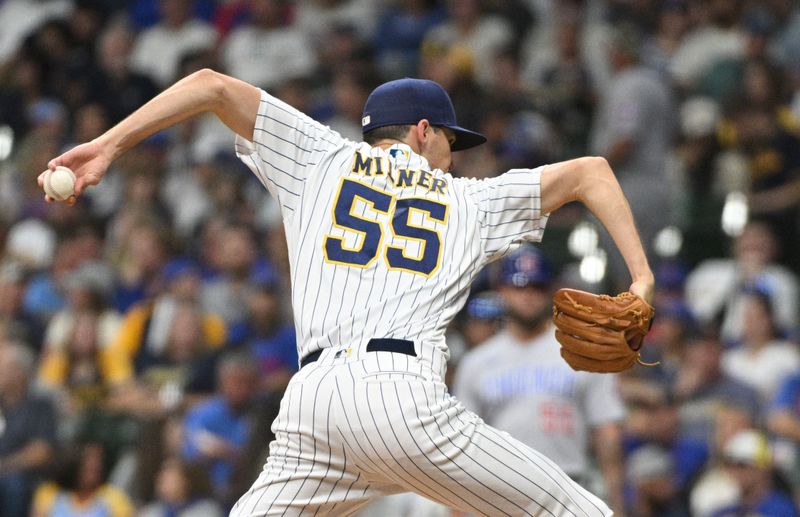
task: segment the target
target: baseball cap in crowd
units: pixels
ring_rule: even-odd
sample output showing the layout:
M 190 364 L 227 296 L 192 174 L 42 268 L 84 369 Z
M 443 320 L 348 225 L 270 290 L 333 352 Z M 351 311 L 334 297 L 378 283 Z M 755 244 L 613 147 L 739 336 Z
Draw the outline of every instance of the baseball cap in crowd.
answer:
M 526 245 L 521 247 L 503 260 L 499 280 L 501 284 L 517 287 L 536 286 L 546 286 L 551 282 L 552 276 L 549 264 L 543 254 L 536 248 L 532 246 Z
M 426 118 L 432 126 L 445 127 L 453 131 L 455 135 L 455 141 L 451 147 L 452 151 L 464 150 L 481 144 L 487 141 L 485 135 L 457 126 L 455 111 L 451 100 L 444 88 L 434 81 L 420 79 L 404 78 L 385 83 L 375 88 L 366 101 L 362 118 L 362 133 L 366 134 L 370 131 L 384 126 L 414 124 Z
M 667 451 L 661 447 L 656 445 L 649 444 L 637 448 L 630 456 L 627 462 L 627 473 L 630 479 L 641 480 L 665 477 L 672 477 L 674 470 L 674 461 Z
M 760 432 L 752 429 L 748 429 L 739 432 L 732 437 L 724 444 L 723 451 L 723 456 L 726 461 L 737 464 L 746 465 L 762 468 L 768 468 L 771 464 L 771 453 L 769 443 L 766 436 Z
M 504 313 L 504 307 L 502 301 L 497 293 L 493 291 L 486 291 L 475 296 L 467 303 L 466 310 L 468 318 L 483 320 L 494 320 L 500 318 Z
M 693 334 L 698 324 L 694 315 L 687 304 L 681 300 L 670 300 L 662 303 L 658 304 L 658 309 L 659 319 L 666 318 L 673 320 L 683 325 L 687 332 Z
M 68 290 L 77 289 L 84 289 L 105 297 L 110 296 L 113 292 L 115 281 L 114 274 L 111 270 L 105 263 L 94 260 L 90 260 L 84 262 L 74 269 L 66 274 L 63 279 L 63 287 Z
M 249 277 L 248 285 L 254 290 L 265 291 L 276 293 L 279 291 L 281 286 L 278 274 L 274 267 L 261 265 L 260 267 L 253 268 Z
M 183 257 L 178 257 L 171 260 L 164 265 L 161 272 L 162 278 L 166 283 L 170 283 L 175 280 L 180 278 L 185 275 L 201 275 L 201 270 L 199 264 L 191 259 Z

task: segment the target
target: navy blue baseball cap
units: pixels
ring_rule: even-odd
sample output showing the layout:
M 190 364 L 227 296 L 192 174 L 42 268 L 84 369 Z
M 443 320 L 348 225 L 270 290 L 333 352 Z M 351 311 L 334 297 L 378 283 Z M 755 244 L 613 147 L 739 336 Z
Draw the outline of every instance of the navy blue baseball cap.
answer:
M 404 78 L 385 83 L 375 88 L 366 101 L 362 118 L 362 133 L 366 134 L 372 130 L 383 126 L 414 124 L 426 118 L 432 126 L 445 127 L 453 131 L 455 135 L 455 140 L 451 147 L 452 151 L 464 150 L 481 144 L 487 141 L 485 135 L 457 126 L 455 111 L 451 100 L 444 88 L 434 81 L 408 78 Z
M 501 299 L 497 293 L 493 291 L 487 291 L 473 296 L 466 306 L 466 312 L 468 317 L 472 319 L 483 320 L 495 320 L 504 315 L 505 308 Z
M 552 275 L 550 267 L 544 255 L 536 248 L 531 246 L 526 245 L 521 247 L 503 260 L 500 276 L 500 283 L 504 285 L 510 285 L 515 287 L 538 286 L 547 286 L 552 279 Z
M 199 276 L 201 272 L 199 264 L 190 258 L 184 257 L 176 257 L 165 264 L 161 271 L 161 274 L 164 281 L 169 283 L 182 277 L 185 275 L 194 275 Z

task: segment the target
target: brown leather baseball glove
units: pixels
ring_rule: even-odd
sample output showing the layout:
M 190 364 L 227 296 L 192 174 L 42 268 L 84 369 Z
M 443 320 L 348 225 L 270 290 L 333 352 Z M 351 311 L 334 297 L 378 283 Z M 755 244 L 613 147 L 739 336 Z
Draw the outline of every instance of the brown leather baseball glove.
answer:
M 653 307 L 640 297 L 629 292 L 623 292 L 616 296 L 600 295 L 573 289 L 559 289 L 554 296 L 553 319 L 557 328 L 556 337 L 561 345 L 561 355 L 574 370 L 597 372 L 618 372 L 628 368 L 638 361 L 642 364 L 639 358 L 639 351 L 649 330 L 654 313 Z

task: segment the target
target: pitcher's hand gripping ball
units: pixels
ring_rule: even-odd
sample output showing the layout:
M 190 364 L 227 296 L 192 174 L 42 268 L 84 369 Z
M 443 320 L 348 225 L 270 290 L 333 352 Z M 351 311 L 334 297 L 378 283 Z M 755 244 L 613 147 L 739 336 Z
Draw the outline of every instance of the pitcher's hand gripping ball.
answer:
M 55 201 L 65 201 L 75 194 L 74 190 L 75 186 L 76 178 L 72 170 L 63 166 L 58 166 L 53 170 L 49 170 L 45 172 L 43 183 L 43 188 L 46 194 Z
M 553 319 L 557 328 L 555 334 L 561 346 L 561 356 L 575 370 L 595 372 L 620 372 L 630 367 L 637 361 L 641 363 L 639 352 L 644 339 L 650 328 L 654 312 L 653 307 L 640 297 L 629 292 L 624 292 L 616 296 L 600 295 L 573 289 L 559 289 L 554 296 Z

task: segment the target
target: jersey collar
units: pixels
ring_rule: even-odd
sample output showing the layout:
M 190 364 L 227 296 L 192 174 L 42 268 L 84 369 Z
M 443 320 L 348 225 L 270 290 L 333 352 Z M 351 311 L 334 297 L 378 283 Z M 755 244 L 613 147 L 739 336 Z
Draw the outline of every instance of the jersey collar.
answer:
M 402 143 L 397 143 L 384 150 L 396 168 L 417 169 L 430 170 L 430 165 L 426 158 L 416 153 L 408 144 Z

